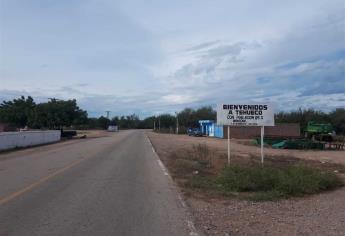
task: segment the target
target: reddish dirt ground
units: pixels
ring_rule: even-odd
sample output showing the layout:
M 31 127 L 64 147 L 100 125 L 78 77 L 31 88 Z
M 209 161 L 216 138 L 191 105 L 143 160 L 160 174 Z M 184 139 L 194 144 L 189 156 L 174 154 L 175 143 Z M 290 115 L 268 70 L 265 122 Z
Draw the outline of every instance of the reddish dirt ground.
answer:
M 207 235 L 345 235 L 345 187 L 337 190 L 301 198 L 293 198 L 281 200 L 274 202 L 255 202 L 233 198 L 225 198 L 213 197 L 212 194 L 199 196 L 185 192 L 185 197 L 195 219 L 195 225 Z M 159 156 L 166 165 L 168 160 L 176 150 L 187 150 L 198 144 L 205 144 L 210 147 L 215 156 L 220 157 L 214 163 L 217 169 L 224 165 L 226 158 L 226 140 L 212 138 L 198 137 L 191 137 L 184 135 L 158 134 L 151 132 L 147 133 Z M 345 151 L 313 151 L 291 150 L 281 150 L 265 148 L 265 153 L 267 157 L 267 162 L 272 161 L 283 163 L 287 161 L 303 161 L 315 166 L 338 171 L 344 174 L 345 155 Z M 231 149 L 233 158 L 235 162 L 250 158 L 259 158 L 260 152 L 260 148 L 252 145 L 246 145 L 242 143 L 249 143 L 249 140 L 231 140 Z
M 293 157 L 300 158 L 308 160 L 315 160 L 336 163 L 345 165 L 345 151 L 339 151 L 327 150 L 323 151 L 317 150 L 295 150 L 281 149 L 265 148 L 264 153 L 268 156 Z M 180 148 L 187 147 L 194 144 L 206 144 L 220 152 L 227 152 L 227 140 L 208 137 L 190 137 L 186 135 L 178 135 L 164 134 L 150 133 L 150 137 L 154 138 L 155 136 L 159 135 L 159 138 L 166 139 L 170 140 L 170 142 L 160 144 L 166 146 L 176 147 Z M 250 143 L 251 140 L 243 140 L 231 139 L 231 153 L 235 155 L 240 156 L 247 157 L 252 155 L 256 156 L 260 156 L 260 147 L 252 145 L 246 145 L 242 143 Z M 163 149 L 167 149 L 166 147 Z

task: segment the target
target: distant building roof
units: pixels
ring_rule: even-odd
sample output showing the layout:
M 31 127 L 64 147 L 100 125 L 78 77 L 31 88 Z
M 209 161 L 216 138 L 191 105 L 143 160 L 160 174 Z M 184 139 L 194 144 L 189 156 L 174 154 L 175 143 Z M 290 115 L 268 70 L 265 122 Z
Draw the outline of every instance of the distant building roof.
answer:
M 199 120 L 199 124 L 208 124 L 215 123 L 215 121 L 213 120 Z

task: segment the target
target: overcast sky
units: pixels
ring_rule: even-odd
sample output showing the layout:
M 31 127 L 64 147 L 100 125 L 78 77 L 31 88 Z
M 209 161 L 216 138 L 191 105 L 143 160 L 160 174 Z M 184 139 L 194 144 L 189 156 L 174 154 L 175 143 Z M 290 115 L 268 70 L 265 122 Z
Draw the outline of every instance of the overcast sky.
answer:
M 46 101 L 52 97 L 64 99 L 76 98 L 81 107 L 87 110 L 90 116 L 99 116 L 110 110 L 112 115 L 136 113 L 143 117 L 164 112 L 175 112 L 187 107 L 198 107 L 204 105 L 214 105 L 221 102 L 274 102 L 277 111 L 311 107 L 328 111 L 338 107 L 345 107 L 345 0 L 291 0 L 287 1 L 267 0 L 178 0 L 171 1 L 151 0 L 0 0 L 0 101 L 23 95 L 31 95 L 38 101 Z

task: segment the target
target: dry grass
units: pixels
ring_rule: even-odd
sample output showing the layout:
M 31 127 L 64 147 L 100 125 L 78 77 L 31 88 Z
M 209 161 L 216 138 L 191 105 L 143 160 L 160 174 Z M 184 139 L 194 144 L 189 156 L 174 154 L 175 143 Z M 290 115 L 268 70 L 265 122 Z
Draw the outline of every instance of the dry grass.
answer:
M 207 195 L 216 193 L 220 196 L 239 196 L 242 198 L 250 198 L 256 200 L 272 200 L 294 196 L 316 193 L 342 186 L 342 181 L 334 172 L 341 173 L 345 173 L 345 167 L 334 163 L 323 163 L 316 161 L 309 161 L 291 157 L 267 157 L 265 160 L 265 167 L 262 168 L 259 157 L 251 155 L 247 157 L 232 156 L 231 167 L 226 167 L 227 157 L 224 153 L 221 153 L 205 144 L 198 144 L 188 148 L 183 148 L 171 153 L 165 161 L 174 179 L 190 194 L 196 192 L 199 196 L 203 194 Z

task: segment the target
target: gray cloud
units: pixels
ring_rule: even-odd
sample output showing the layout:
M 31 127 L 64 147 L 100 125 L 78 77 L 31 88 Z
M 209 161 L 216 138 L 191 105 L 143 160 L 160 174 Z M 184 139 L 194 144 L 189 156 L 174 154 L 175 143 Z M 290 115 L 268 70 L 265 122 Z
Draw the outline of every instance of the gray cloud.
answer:
M 327 103 L 327 108 L 339 106 L 339 100 L 332 98 L 344 95 L 345 89 L 345 54 L 344 15 L 335 10 L 332 14 L 320 15 L 311 21 L 297 27 L 275 40 L 263 41 L 258 43 L 244 42 L 229 44 L 219 41 L 210 45 L 206 42 L 206 47 L 195 50 L 194 57 L 190 62 L 176 70 L 169 80 L 175 88 L 179 88 L 183 91 L 194 88 L 194 91 L 202 91 L 203 96 L 198 100 L 212 103 L 223 102 L 228 100 L 235 101 L 264 100 L 271 101 L 275 99 L 281 103 L 295 108 L 302 104 L 320 108 L 324 102 L 320 100 L 320 95 Z M 287 96 L 279 97 L 282 93 Z M 305 99 L 305 103 L 299 99 Z M 284 110 L 285 105 L 280 107 Z
M 209 49 L 205 52 L 204 57 L 216 57 L 233 56 L 239 56 L 245 45 L 245 44 L 240 42 L 235 44 L 229 45 L 222 45 Z
M 219 40 L 213 40 L 215 41 L 211 41 L 203 43 L 187 48 L 185 51 L 189 52 L 193 52 L 205 49 L 218 44 L 221 41 Z
M 101 114 L 106 110 L 127 114 L 134 112 L 144 115 L 166 111 L 171 112 L 187 106 L 198 106 L 227 101 L 279 101 L 279 109 L 295 108 L 300 105 L 326 109 L 343 105 L 344 87 L 344 61 L 345 21 L 342 1 L 313 1 L 313 5 L 299 1 L 279 3 L 270 0 L 271 11 L 254 1 L 250 4 L 256 8 L 246 12 L 247 6 L 239 1 L 224 1 L 233 10 L 231 15 L 228 10 L 222 11 L 217 5 L 200 3 L 188 5 L 192 13 L 196 7 L 210 17 L 191 17 L 186 8 L 181 9 L 182 2 L 174 1 L 168 4 L 175 13 L 167 16 L 160 10 L 155 10 L 154 3 L 130 3 L 126 13 L 124 3 L 107 1 L 93 2 L 59 2 L 59 8 L 69 10 L 60 12 L 50 5 L 42 11 L 40 4 L 26 3 L 24 8 L 11 1 L 7 1 L 4 18 L 6 25 L 4 41 L 7 46 L 1 48 L 5 57 L 0 58 L 0 78 L 1 82 L 0 99 L 7 99 L 22 95 L 34 95 L 38 100 L 46 101 L 48 97 L 67 98 L 77 98 L 83 108 L 96 115 Z M 317 10 L 322 4 L 326 7 L 321 11 Z M 155 70 L 165 71 L 156 76 Z M 26 21 L 25 28 L 21 23 L 24 18 Z M 150 12 L 143 11 L 138 4 Z M 197 42 L 194 46 L 189 42 Z

